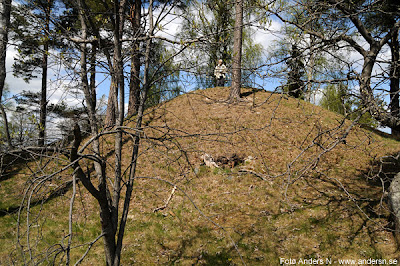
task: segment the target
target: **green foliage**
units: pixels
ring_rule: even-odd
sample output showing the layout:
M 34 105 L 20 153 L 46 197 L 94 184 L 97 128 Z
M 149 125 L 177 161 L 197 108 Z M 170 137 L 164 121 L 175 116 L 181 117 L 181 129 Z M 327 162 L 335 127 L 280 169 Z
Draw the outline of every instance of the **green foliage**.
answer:
M 302 61 L 302 56 L 299 50 L 296 46 L 297 45 L 292 45 L 291 53 L 291 57 L 287 59 L 286 63 L 289 69 L 287 80 L 287 85 L 285 86 L 285 90 L 287 91 L 289 95 L 294 97 L 297 98 L 303 98 L 304 84 L 304 83 L 302 79 L 304 75 L 305 71 L 304 69 L 304 65 Z
M 56 39 L 52 30 L 50 30 L 50 25 L 57 15 L 52 13 L 56 2 L 52 0 L 48 1 L 34 0 L 35 1 L 23 2 L 13 10 L 11 26 L 12 32 L 11 37 L 17 44 L 18 55 L 14 58 L 13 71 L 14 76 L 21 77 L 27 82 L 32 79 L 38 77 L 38 74 L 42 73 L 43 63 L 43 57 L 44 53 L 48 53 L 48 49 L 44 46 L 52 47 L 56 47 Z
M 146 107 L 148 107 L 156 105 L 163 101 L 171 99 L 178 96 L 182 93 L 183 89 L 179 84 L 180 78 L 179 65 L 174 64 L 173 60 L 170 60 L 173 54 L 173 52 L 169 50 L 164 46 L 162 42 L 157 42 L 153 44 L 151 58 L 152 65 L 151 63 L 150 75 L 153 80 L 152 84 L 148 93 L 148 97 L 146 103 Z
M 39 92 L 34 93 L 34 92 L 24 90 L 23 92 L 18 95 L 15 99 L 16 103 L 18 104 L 17 111 L 22 111 L 30 113 L 35 114 L 39 112 L 40 99 L 41 95 Z M 59 103 L 55 104 L 52 103 L 47 105 L 48 112 L 55 115 L 59 117 L 78 117 L 86 112 L 86 111 L 83 107 L 79 108 L 73 108 L 68 106 L 64 101 L 60 101 Z
M 9 132 L 13 144 L 17 146 L 27 146 L 36 143 L 35 137 L 37 139 L 38 129 L 40 128 L 38 115 L 40 102 L 40 93 L 35 93 L 28 91 L 24 91 L 16 96 L 5 101 L 4 107 L 7 114 Z M 67 122 L 68 118 L 73 118 L 80 117 L 80 123 L 82 127 L 86 126 L 85 115 L 87 113 L 85 107 L 75 108 L 67 105 L 65 102 L 61 101 L 60 103 L 54 104 L 52 103 L 47 106 L 49 118 L 63 118 L 63 121 L 57 124 L 57 127 L 62 131 L 60 132 L 68 134 L 72 126 Z M 5 145 L 6 139 L 4 121 L 0 115 L 0 146 Z M 10 93 L 9 94 L 8 86 L 3 95 L 3 100 L 8 98 Z
M 319 83 L 308 82 L 311 80 L 328 80 L 332 79 L 332 73 L 343 68 L 343 58 L 337 53 L 334 58 L 325 46 L 319 44 L 317 38 L 310 32 L 317 32 L 323 34 L 330 31 L 330 25 L 323 25 L 319 19 L 327 7 L 317 1 L 311 0 L 300 0 L 298 4 L 290 2 L 282 2 L 282 15 L 286 20 L 294 22 L 282 24 L 281 33 L 284 37 L 276 40 L 269 54 L 268 59 L 276 65 L 268 71 L 272 75 L 282 80 L 283 90 L 293 96 L 310 100 L 313 93 L 321 88 Z M 344 25 L 333 25 L 340 28 Z M 300 28 L 295 25 L 302 25 Z M 346 52 L 346 47 L 342 49 Z M 344 52 L 345 56 L 349 54 Z M 287 64 L 280 64 L 284 62 Z
M 338 113 L 347 117 L 352 120 L 356 119 L 360 116 L 361 112 L 361 104 L 359 100 L 351 97 L 348 91 L 348 87 L 342 83 L 334 84 L 328 85 L 325 89 L 322 97 L 319 103 L 319 105 L 326 109 Z M 358 123 L 369 126 L 375 128 L 379 126 L 379 124 L 372 116 L 369 112 L 365 112 L 367 113 L 362 114 L 358 121 Z
M 261 65 L 263 56 L 262 51 L 263 47 L 260 43 L 255 43 L 254 36 L 255 32 L 250 30 L 244 31 L 243 36 L 244 42 L 243 40 L 243 44 L 242 67 L 243 67 L 242 74 L 242 81 L 243 87 L 255 87 L 254 84 L 255 74 L 254 74 L 257 69 L 257 67 Z
M 7 115 L 8 125 L 9 132 L 11 140 L 14 145 L 28 145 L 32 143 L 37 132 L 37 123 L 35 115 L 29 110 L 25 108 L 20 105 L 15 106 L 13 99 L 11 97 L 9 88 L 7 83 L 3 92 L 3 96 L 2 103 Z M 5 122 L 0 115 L 0 146 L 6 145 L 6 137 Z
M 186 11 L 190 16 L 183 24 L 180 32 L 179 37 L 183 39 L 194 39 L 203 36 L 207 36 L 207 39 L 193 45 L 187 49 L 187 67 L 194 69 L 198 86 L 204 88 L 213 87 L 216 83 L 214 75 L 214 68 L 220 58 L 229 69 L 232 64 L 233 48 L 234 10 L 234 3 L 221 0 L 208 0 L 204 2 L 193 1 L 188 7 Z M 246 86 L 251 86 L 254 75 L 254 70 L 260 63 L 262 59 L 262 45 L 255 43 L 253 37 L 255 32 L 248 28 L 244 28 L 243 32 L 242 81 Z M 250 11 L 245 18 L 250 19 Z
M 222 0 L 209 0 L 204 2 L 193 1 L 187 8 L 186 12 L 189 14 L 189 18 L 183 23 L 179 37 L 183 39 L 193 39 L 202 36 L 209 36 L 207 39 L 189 48 L 187 52 L 188 56 L 188 60 L 186 63 L 189 67 L 194 69 L 197 78 L 197 83 L 199 87 L 212 87 L 215 83 L 213 72 L 218 59 L 222 59 L 225 65 L 229 65 L 232 57 L 233 37 L 231 30 L 234 24 L 233 15 L 233 4 Z
M 344 86 L 346 85 L 339 83 L 341 84 L 335 84 L 329 85 L 324 89 L 323 96 L 320 101 L 320 106 L 331 111 L 336 112 L 340 114 L 345 115 L 351 111 L 351 108 L 352 104 L 349 100 L 349 98 L 347 94 L 347 86 Z
M 375 119 L 373 117 L 370 113 L 371 112 L 366 112 L 362 114 L 358 121 L 359 124 L 368 126 L 373 128 L 377 128 L 380 125 L 378 121 Z M 361 113 L 362 107 L 361 102 L 358 100 L 354 100 L 353 103 L 353 109 L 351 113 L 349 114 L 349 118 L 353 120 L 359 117 Z

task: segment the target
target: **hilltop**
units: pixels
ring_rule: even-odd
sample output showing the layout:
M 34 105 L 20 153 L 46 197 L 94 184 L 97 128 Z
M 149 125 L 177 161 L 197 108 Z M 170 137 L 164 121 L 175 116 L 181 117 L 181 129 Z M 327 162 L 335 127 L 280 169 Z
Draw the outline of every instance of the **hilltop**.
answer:
M 264 91 L 243 90 L 243 101 L 236 104 L 225 103 L 229 93 L 228 88 L 211 88 L 185 94 L 147 110 L 136 180 L 122 256 L 122 265 L 136 264 L 140 265 L 173 264 L 191 265 L 196 264 L 222 265 L 241 264 L 241 257 L 247 265 L 278 265 L 281 258 L 292 259 L 333 259 L 394 259 L 400 256 L 391 229 L 390 216 L 384 192 L 393 170 L 379 164 L 381 157 L 397 154 L 400 150 L 399 142 L 355 125 L 349 130 L 352 121 L 344 120 L 342 116 L 300 100 Z M 67 216 L 72 190 L 66 190 L 37 206 L 42 208 L 34 230 L 40 235 L 36 248 L 38 252 L 63 241 L 68 225 Z M 92 241 L 100 232 L 98 213 L 92 197 L 80 185 L 76 200 L 81 208 L 75 213 L 74 228 L 76 244 Z M 16 166 L 12 177 L 0 182 L 1 209 L 13 208 L 17 205 L 37 162 L 32 160 L 29 164 Z M 19 265 L 23 260 L 15 248 L 17 214 L 0 216 L 1 254 L 0 264 L 9 264 L 11 259 Z M 207 153 L 215 158 L 234 155 L 247 160 L 234 167 L 210 168 L 204 165 L 201 156 Z M 85 265 L 95 265 L 104 260 L 102 243 L 98 240 L 84 261 Z M 71 171 L 59 176 L 42 188 L 40 200 L 71 178 Z M 47 162 L 49 172 L 67 165 L 64 159 L 54 160 Z M 102 139 L 102 150 L 113 153 L 113 141 L 107 136 Z M 123 154 L 127 165 L 131 146 L 130 137 L 126 136 Z M 74 261 L 81 256 L 85 248 L 77 247 L 73 254 Z M 176 189 L 166 207 L 157 211 L 171 195 L 174 185 Z M 112 174 L 113 156 L 110 155 L 108 171 Z

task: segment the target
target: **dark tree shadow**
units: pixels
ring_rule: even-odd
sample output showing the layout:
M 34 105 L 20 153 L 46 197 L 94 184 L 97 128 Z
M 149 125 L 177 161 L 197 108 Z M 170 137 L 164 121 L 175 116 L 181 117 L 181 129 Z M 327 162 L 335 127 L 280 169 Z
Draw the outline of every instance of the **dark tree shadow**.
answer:
M 65 195 L 69 190 L 72 186 L 73 182 L 69 181 L 64 183 L 51 192 L 50 193 L 47 197 L 33 201 L 31 202 L 30 207 L 34 207 L 39 205 L 44 204 L 58 197 Z M 0 209 L 0 217 L 7 215 L 16 213 L 21 207 L 19 206 L 10 206 L 4 209 Z
M 257 92 L 264 91 L 264 89 L 250 88 L 246 88 L 246 89 L 250 90 L 246 92 L 242 92 L 240 95 L 240 97 L 246 97 L 256 93 Z
M 367 232 L 369 244 L 378 259 L 380 255 L 378 245 L 379 241 L 379 233 L 383 231 L 395 233 L 394 218 L 388 204 L 387 192 L 394 175 L 400 172 L 399 154 L 390 154 L 373 161 L 368 165 L 367 170 L 363 171 L 357 176 L 347 178 L 337 179 L 325 176 L 321 174 L 307 177 L 303 179 L 309 187 L 313 189 L 315 193 L 310 193 L 311 196 L 306 198 L 303 194 L 295 196 L 300 198 L 303 197 L 304 202 L 308 202 L 309 204 L 295 211 L 301 211 L 312 208 L 324 208 L 327 212 L 326 216 L 314 222 L 317 223 L 331 222 L 338 219 L 341 215 L 346 217 L 350 223 L 351 233 L 347 235 L 348 245 L 353 245 L 356 238 Z M 381 224 L 377 226 L 379 220 Z

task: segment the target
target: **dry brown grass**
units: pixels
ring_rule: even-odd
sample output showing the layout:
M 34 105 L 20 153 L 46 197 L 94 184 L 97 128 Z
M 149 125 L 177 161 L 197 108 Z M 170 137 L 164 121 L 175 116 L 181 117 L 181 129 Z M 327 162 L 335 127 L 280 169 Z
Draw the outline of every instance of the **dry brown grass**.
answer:
M 123 252 L 123 266 L 135 263 L 142 265 L 167 264 L 175 263 L 184 265 L 201 264 L 218 265 L 241 264 L 240 258 L 228 236 L 236 243 L 245 262 L 250 265 L 277 265 L 280 258 L 331 258 L 335 260 L 343 258 L 399 258 L 394 239 L 388 227 L 389 212 L 382 196 L 382 187 L 376 182 L 369 181 L 367 173 L 374 167 L 373 162 L 381 156 L 397 153 L 400 149 L 397 141 L 382 137 L 356 126 L 346 139 L 346 143 L 340 143 L 332 151 L 321 155 L 322 149 L 338 139 L 351 122 L 347 121 L 340 127 L 343 117 L 316 106 L 280 95 L 261 91 L 243 98 L 243 102 L 234 105 L 224 102 L 229 93 L 227 89 L 215 88 L 185 94 L 149 110 L 144 120 L 146 127 L 141 150 L 138 177 L 154 177 L 176 184 L 179 188 L 165 210 L 153 214 L 154 209 L 163 205 L 173 186 L 163 181 L 152 179 L 136 179 Z M 99 231 L 97 212 L 93 199 L 82 190 L 77 199 L 76 216 L 76 243 L 83 243 L 94 237 Z M 66 224 L 66 205 L 71 192 L 46 204 L 45 211 L 52 212 L 50 221 L 43 222 L 43 227 L 54 233 L 44 233 L 45 243 L 40 248 L 66 234 L 60 227 Z M 232 169 L 209 169 L 201 165 L 200 157 L 204 152 L 213 156 L 237 154 L 255 157 L 254 162 Z M 108 172 L 112 177 L 113 167 L 113 140 L 110 135 L 102 139 L 103 151 L 110 152 Z M 97 243 L 84 263 L 96 265 L 103 259 L 101 243 Z M 12 243 L 11 216 L 3 216 L 1 229 L 6 232 L 2 236 L 7 243 Z M 265 182 L 254 175 L 239 173 L 239 167 L 246 167 L 265 176 Z M 124 151 L 124 165 L 129 164 L 131 143 L 127 136 Z M 3 261 L 11 249 L 7 247 L 3 253 Z M 78 249 L 73 254 L 76 259 L 83 250 Z M 318 166 L 309 167 L 318 158 Z M 198 212 L 193 203 L 203 212 Z

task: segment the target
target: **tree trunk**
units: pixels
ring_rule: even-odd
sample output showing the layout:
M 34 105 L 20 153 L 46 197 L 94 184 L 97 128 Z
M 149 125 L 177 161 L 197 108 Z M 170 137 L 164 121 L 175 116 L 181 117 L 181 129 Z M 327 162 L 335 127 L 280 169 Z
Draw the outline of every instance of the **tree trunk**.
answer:
M 50 0 L 46 12 L 46 17 L 44 35 L 44 40 L 42 62 L 42 70 L 41 91 L 40 110 L 39 127 L 39 131 L 38 146 L 44 146 L 45 142 L 46 123 L 47 113 L 47 72 L 48 62 L 49 42 L 50 20 L 50 13 L 51 7 Z
M 11 0 L 0 0 L 0 101 L 2 100 L 3 90 L 5 85 L 6 71 L 6 63 L 5 65 L 6 57 L 6 53 L 8 41 L 8 31 L 10 23 Z
M 10 148 L 12 145 L 8 127 L 7 115 L 6 114 L 2 104 L 2 97 L 5 84 L 6 72 L 6 53 L 8 41 L 8 31 L 10 23 L 11 0 L 0 0 L 0 106 L 2 113 L 3 118 L 5 125 L 6 136 L 8 145 Z
M 392 128 L 397 126 L 400 124 L 399 117 L 394 116 L 389 112 L 382 108 L 379 101 L 376 100 L 374 95 L 373 90 L 370 85 L 371 81 L 372 71 L 378 54 L 381 48 L 381 45 L 377 45 L 376 43 L 371 45 L 370 51 L 366 52 L 364 56 L 364 62 L 359 82 L 360 86 L 360 90 L 361 98 L 363 106 L 367 107 L 371 115 L 384 126 Z
M 11 147 L 12 149 L 12 143 L 9 131 L 7 115 L 3 106 L 1 102 L 0 103 L 0 111 L 2 112 L 2 116 L 4 121 L 4 128 L 6 135 L 7 143 L 10 149 Z
M 111 83 L 108 101 L 107 107 L 105 120 L 105 124 L 107 127 L 111 127 L 115 125 L 116 123 L 116 119 L 117 115 L 116 114 L 118 106 L 116 105 L 118 94 L 117 96 L 118 90 L 118 89 L 116 85 L 115 77 L 114 79 L 115 74 L 110 74 L 112 75 L 111 79 Z
M 43 146 L 45 142 L 46 117 L 47 115 L 47 70 L 48 56 L 46 51 L 48 51 L 48 44 L 46 43 L 44 47 L 44 52 L 42 60 L 42 78 L 41 93 L 40 108 L 39 129 L 39 133 L 38 144 L 39 146 Z
M 236 0 L 235 5 L 235 16 L 234 39 L 233 53 L 232 74 L 233 74 L 232 81 L 232 85 L 228 101 L 233 102 L 240 100 L 241 84 L 241 68 L 242 46 L 242 42 L 243 20 L 243 0 Z
M 377 111 L 376 104 L 371 87 L 370 86 L 372 72 L 376 59 L 377 53 L 369 51 L 364 57 L 364 62 L 360 78 L 360 93 L 363 104 L 365 106 L 369 107 L 370 111 L 373 111 L 371 112 Z
M 117 247 L 115 238 L 117 233 L 119 213 L 119 204 L 121 195 L 122 169 L 122 130 L 120 127 L 115 135 L 115 169 L 114 180 L 112 188 L 112 200 L 110 214 L 111 214 L 112 230 L 112 239 L 105 238 L 105 244 L 110 246 L 112 240 L 113 247 L 107 247 L 113 249 L 112 265 L 120 265 L 120 258 L 121 248 Z M 124 116 L 125 99 L 124 90 L 123 59 L 122 54 L 122 45 L 121 38 L 123 34 L 124 20 L 125 9 L 126 1 L 122 0 L 121 2 L 115 1 L 114 4 L 115 22 L 114 31 L 114 64 L 115 70 L 114 74 L 116 75 L 116 84 L 115 88 L 119 90 L 119 107 L 116 125 L 123 126 Z
M 115 239 L 116 231 L 116 226 L 118 225 L 114 225 L 113 218 L 113 211 L 109 209 L 109 204 L 107 203 L 107 199 L 105 196 L 103 205 L 100 202 L 100 212 L 102 232 L 104 235 L 104 248 L 107 266 L 110 266 L 115 265 L 114 263 L 116 248 L 116 243 Z
M 390 44 L 391 53 L 391 57 L 390 76 L 390 105 L 389 103 L 391 115 L 400 119 L 399 89 L 399 82 L 400 72 L 399 59 L 400 53 L 399 40 L 398 36 L 400 35 L 398 31 L 392 36 Z M 391 128 L 392 135 L 396 137 L 400 137 L 400 125 L 393 125 Z
M 314 68 L 315 64 L 314 60 L 315 38 L 314 36 L 310 34 L 309 36 L 310 40 L 310 51 L 309 60 L 307 66 L 307 72 L 306 99 L 309 102 L 311 102 L 312 94 L 312 82 Z M 315 93 L 314 95 L 314 99 L 313 104 L 315 104 Z
M 140 66 L 139 41 L 133 41 L 131 52 L 131 64 L 129 92 L 128 117 L 137 114 L 140 102 Z M 136 38 L 140 33 L 141 6 L 141 0 L 135 0 L 132 13 L 133 18 L 132 19 L 132 26 Z
M 107 180 L 104 162 L 95 161 L 94 164 L 96 173 L 99 181 L 98 190 L 96 189 L 90 179 L 86 177 L 86 176 L 80 168 L 77 161 L 74 166 L 75 172 L 79 173 L 79 179 L 88 191 L 95 197 L 99 204 L 100 208 L 100 215 L 102 230 L 103 235 L 104 233 L 104 246 L 107 265 L 112 265 L 115 257 L 115 239 L 116 225 L 114 225 L 112 217 L 112 208 L 109 203 L 109 194 L 107 186 Z M 93 92 L 91 86 L 88 81 L 87 74 L 87 50 L 86 43 L 82 42 L 80 45 L 81 52 L 80 67 L 81 80 L 87 106 L 91 129 L 91 135 L 96 136 L 98 132 L 98 127 L 93 100 Z M 83 1 L 79 0 L 77 1 L 79 12 L 79 17 L 82 29 L 81 30 L 81 36 L 83 40 L 87 41 L 87 34 L 88 30 L 84 14 L 84 5 Z M 100 154 L 99 138 L 95 138 L 92 144 L 92 148 L 96 154 Z M 71 161 L 78 159 L 72 156 L 71 156 Z
M 95 112 L 96 106 L 96 61 L 97 47 L 97 43 L 95 42 L 93 42 L 89 60 L 90 62 L 90 66 L 89 70 L 90 74 L 90 83 L 89 83 L 92 102 L 89 103 L 87 103 L 92 105 L 92 108 Z

